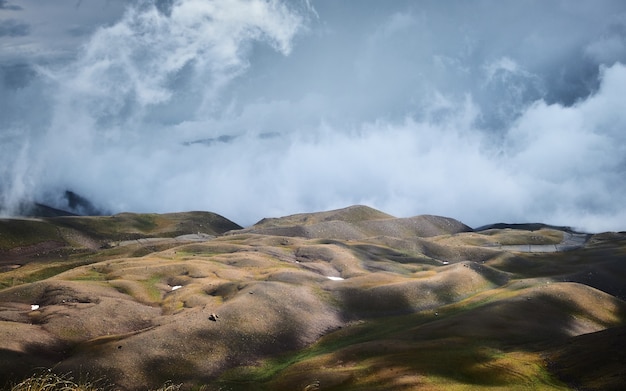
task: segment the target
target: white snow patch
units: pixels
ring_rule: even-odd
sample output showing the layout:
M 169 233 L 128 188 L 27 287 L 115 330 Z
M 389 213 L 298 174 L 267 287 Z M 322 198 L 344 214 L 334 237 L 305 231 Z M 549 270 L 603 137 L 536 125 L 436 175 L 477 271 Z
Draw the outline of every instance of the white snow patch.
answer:
M 40 308 L 40 306 L 36 304 L 32 304 L 31 307 L 31 311 L 32 311 L 36 310 Z
M 172 286 L 171 290 L 174 291 L 183 287 L 180 285 L 174 285 L 176 286 Z
M 327 276 L 327 278 L 331 280 L 336 281 L 344 280 L 344 278 L 331 276 Z

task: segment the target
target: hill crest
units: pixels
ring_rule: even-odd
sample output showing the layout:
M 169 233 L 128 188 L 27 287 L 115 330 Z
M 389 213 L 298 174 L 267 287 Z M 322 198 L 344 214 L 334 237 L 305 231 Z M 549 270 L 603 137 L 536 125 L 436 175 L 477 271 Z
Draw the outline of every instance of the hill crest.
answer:
M 353 205 L 345 208 L 321 212 L 298 214 L 275 218 L 265 218 L 250 227 L 237 231 L 237 233 L 250 233 L 267 235 L 351 240 L 355 240 L 378 236 L 391 236 L 399 238 L 416 237 L 427 237 L 473 231 L 470 227 L 452 218 L 430 215 L 422 215 L 406 218 L 399 218 L 369 207 L 361 205 Z

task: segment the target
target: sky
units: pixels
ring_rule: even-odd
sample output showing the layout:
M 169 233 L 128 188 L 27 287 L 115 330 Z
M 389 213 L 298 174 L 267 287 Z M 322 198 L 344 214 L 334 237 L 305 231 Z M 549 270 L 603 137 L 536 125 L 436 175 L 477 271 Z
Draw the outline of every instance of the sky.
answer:
M 66 190 L 83 196 L 105 213 L 206 210 L 218 213 L 246 227 L 263 218 L 364 204 L 399 217 L 429 214 L 453 217 L 473 227 L 499 222 L 540 222 L 571 227 L 590 232 L 626 230 L 626 1 L 618 0 L 475 0 L 471 1 L 347 0 L 53 0 L 0 0 L 0 214 L 17 215 L 24 200 L 67 209 Z

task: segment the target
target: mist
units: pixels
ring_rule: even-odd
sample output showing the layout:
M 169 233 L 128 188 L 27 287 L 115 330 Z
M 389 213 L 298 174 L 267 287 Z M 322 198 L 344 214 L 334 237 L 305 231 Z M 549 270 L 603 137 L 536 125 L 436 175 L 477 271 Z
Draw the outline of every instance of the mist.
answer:
M 169 1 L 59 1 L 55 9 L 57 27 L 41 22 L 43 10 L 34 1 L 0 2 L 0 204 L 3 215 L 15 215 L 25 200 L 67 209 L 66 190 L 77 193 L 108 213 L 202 210 L 214 211 L 244 226 L 263 218 L 364 204 L 403 218 L 426 213 L 453 217 L 473 227 L 496 222 L 543 222 L 593 232 L 626 229 L 626 4 L 622 1 L 384 1 L 173 0 Z

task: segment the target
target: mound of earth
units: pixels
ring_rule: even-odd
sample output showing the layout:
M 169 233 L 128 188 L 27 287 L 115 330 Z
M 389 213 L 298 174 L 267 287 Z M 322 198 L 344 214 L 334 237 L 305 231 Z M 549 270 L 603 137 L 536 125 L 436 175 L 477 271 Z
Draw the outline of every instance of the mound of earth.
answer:
M 572 232 L 545 225 L 536 230 L 506 227 L 475 231 L 453 219 L 431 216 L 397 218 L 367 207 L 357 207 L 264 220 L 245 230 L 219 215 L 202 212 L 156 215 L 125 214 L 97 217 L 68 217 L 0 221 L 0 245 L 5 266 L 0 276 L 0 384 L 14 383 L 41 368 L 105 378 L 121 390 L 146 390 L 171 382 L 185 389 L 290 390 L 544 389 L 619 389 L 626 360 L 617 347 L 624 345 L 626 266 L 626 233 L 608 233 L 582 236 L 572 242 Z
M 430 237 L 439 235 L 473 231 L 471 228 L 454 219 L 436 216 L 425 215 L 408 218 L 397 218 L 366 206 L 357 205 L 341 209 L 324 212 L 300 214 L 278 218 L 265 219 L 240 232 L 268 235 L 349 240 L 357 240 L 377 236 L 389 236 L 399 238 Z

